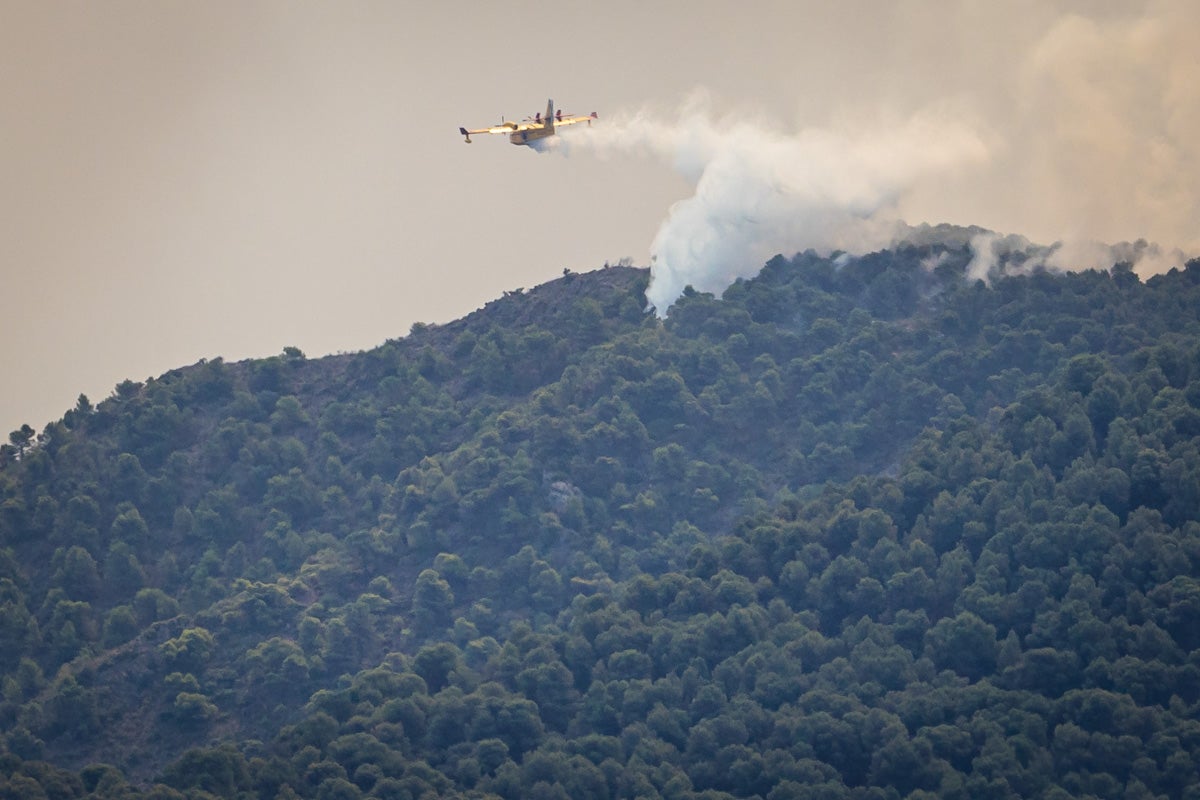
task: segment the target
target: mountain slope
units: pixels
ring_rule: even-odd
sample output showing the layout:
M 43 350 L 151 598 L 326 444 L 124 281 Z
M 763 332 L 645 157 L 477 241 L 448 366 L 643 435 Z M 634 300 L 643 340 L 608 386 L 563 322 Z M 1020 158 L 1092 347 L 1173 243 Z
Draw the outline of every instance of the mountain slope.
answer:
M 1133 795 L 1185 796 L 1200 753 L 1200 643 L 1193 632 L 1200 594 L 1200 263 L 1142 283 L 1129 271 L 999 276 L 991 287 L 965 278 L 970 252 L 951 238 L 860 257 L 777 259 L 718 299 L 688 291 L 663 323 L 643 313 L 647 273 L 622 267 L 574 276 L 507 296 L 454 324 L 423 327 L 367 353 L 306 360 L 299 352 L 235 364 L 205 362 L 139 385 L 128 381 L 94 409 L 86 400 L 32 442 L 6 449 L 0 486 L 0 648 L 7 782 L 69 797 L 159 781 L 157 792 L 325 796 L 708 796 Z

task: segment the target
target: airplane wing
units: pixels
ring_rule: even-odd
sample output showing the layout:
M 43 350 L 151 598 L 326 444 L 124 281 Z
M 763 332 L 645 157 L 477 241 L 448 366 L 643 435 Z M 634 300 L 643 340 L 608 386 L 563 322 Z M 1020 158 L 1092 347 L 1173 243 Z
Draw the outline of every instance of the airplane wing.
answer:
M 590 124 L 592 120 L 599 119 L 595 111 L 588 115 L 563 116 L 555 119 L 555 126 L 570 125 L 582 122 L 586 122 Z
M 503 123 L 496 125 L 479 129 L 470 129 L 460 128 L 460 133 L 467 134 L 499 134 L 510 133 L 519 129 L 516 123 Z
M 542 126 L 529 123 L 504 122 L 487 128 L 473 129 L 467 129 L 464 127 L 460 127 L 460 134 L 465 136 L 467 143 L 470 143 L 470 136 L 478 134 L 509 134 Z

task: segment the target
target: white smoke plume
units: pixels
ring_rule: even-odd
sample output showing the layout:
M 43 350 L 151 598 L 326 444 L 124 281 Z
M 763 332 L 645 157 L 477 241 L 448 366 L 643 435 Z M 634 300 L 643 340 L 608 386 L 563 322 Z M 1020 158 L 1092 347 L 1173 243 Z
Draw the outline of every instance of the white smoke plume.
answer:
M 906 236 L 900 221 L 980 225 L 993 230 L 1019 232 L 1033 241 L 982 231 L 972 238 L 971 276 L 986 280 L 998 270 L 1107 268 L 1126 260 L 1142 277 L 1167 270 L 1200 252 L 1200 51 L 1192 40 L 1200 26 L 1200 2 L 1147 0 L 1120 6 L 1081 5 L 1076 12 L 1049 11 L 1035 3 L 1017 3 L 1029 35 L 1015 40 L 990 72 L 977 69 L 944 97 L 918 83 L 895 87 L 896 97 L 871 95 L 856 100 L 859 106 L 911 109 L 897 114 L 861 114 L 849 122 L 832 108 L 831 119 L 790 131 L 755 116 L 717 114 L 700 94 L 675 115 L 643 113 L 604 119 L 584 135 L 566 134 L 552 149 L 610 155 L 646 154 L 671 165 L 694 184 L 694 194 L 672 206 L 653 241 L 650 301 L 662 314 L 686 286 L 719 293 L 737 277 L 754 275 L 768 257 L 809 249 L 866 252 Z M 947 38 L 986 41 L 978 23 L 984 7 L 938 5 L 927 22 L 945 26 Z
M 988 231 L 979 231 L 969 240 L 973 256 L 966 270 L 968 279 L 990 282 L 993 277 L 1002 274 L 1027 274 L 1038 269 L 1056 271 L 1107 270 L 1117 264 L 1129 264 L 1140 274 L 1156 274 L 1184 265 L 1189 256 L 1179 248 L 1165 248 L 1145 240 L 1112 244 L 1086 240 L 1060 241 L 1048 246 L 1032 243 L 1025 237 L 1013 234 L 1003 235 Z
M 702 95 L 697 95 L 672 119 L 643 114 L 606 121 L 583 136 L 562 137 L 554 149 L 564 153 L 585 149 L 602 156 L 636 153 L 664 159 L 695 185 L 694 195 L 673 205 L 651 244 L 652 278 L 646 296 L 661 315 L 688 285 L 700 291 L 720 292 L 738 277 L 752 277 L 772 254 L 803 249 L 864 251 L 884 246 L 895 238 L 898 223 L 894 204 L 914 182 L 988 159 L 988 148 L 981 134 L 946 109 L 926 109 L 905 119 L 873 120 L 865 124 L 806 128 L 788 134 L 750 116 L 715 116 Z
M 1015 54 L 1018 68 L 1009 87 L 1011 102 L 992 112 L 992 126 L 1002 132 L 1003 146 L 991 169 L 978 177 L 980 184 L 955 198 L 980 221 L 1055 242 L 1048 246 L 1034 245 L 1020 237 L 981 233 L 972 240 L 971 277 L 986 280 L 998 271 L 1110 269 L 1116 263 L 1130 263 L 1142 277 L 1163 272 L 1200 253 L 1200 109 L 1200 56 L 1192 41 L 1200 21 L 1200 3 L 1150 0 L 1114 14 L 1067 13 L 1052 21 L 1026 51 Z

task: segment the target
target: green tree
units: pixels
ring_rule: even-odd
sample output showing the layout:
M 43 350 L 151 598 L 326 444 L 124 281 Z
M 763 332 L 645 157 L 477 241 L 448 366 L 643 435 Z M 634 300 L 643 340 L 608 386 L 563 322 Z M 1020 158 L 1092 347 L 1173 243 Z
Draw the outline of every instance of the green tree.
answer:
M 995 668 L 998 651 L 995 628 L 970 612 L 963 612 L 954 617 L 941 619 L 925 634 L 925 652 L 939 668 L 952 670 L 966 677 L 977 680 L 992 672 Z
M 446 641 L 421 647 L 417 652 L 413 660 L 413 669 L 425 682 L 431 693 L 435 693 L 448 685 L 451 675 L 458 667 L 461 662 L 462 655 L 458 648 Z
M 206 629 L 198 626 L 184 629 L 179 636 L 168 640 L 158 647 L 158 651 L 166 660 L 170 667 L 183 671 L 197 673 L 203 670 L 213 652 L 216 642 L 215 637 Z
M 144 627 L 149 625 L 153 622 L 173 617 L 179 613 L 179 603 L 160 589 L 156 588 L 145 588 L 140 590 L 135 594 L 132 605 L 139 625 Z
M 77 545 L 69 548 L 62 555 L 59 569 L 55 576 L 55 583 L 65 589 L 71 597 L 79 600 L 90 601 L 97 599 L 101 589 L 101 580 L 97 563 L 88 551 Z
M 36 432 L 32 427 L 27 424 L 23 424 L 20 428 L 11 432 L 8 439 L 17 452 L 18 458 L 23 458 L 27 450 L 31 445 Z
M 164 770 L 163 780 L 166 785 L 181 791 L 196 789 L 223 797 L 233 797 L 238 791 L 250 789 L 250 776 L 245 759 L 230 743 L 216 748 L 189 750 Z
M 107 648 L 115 647 L 132 639 L 139 631 L 132 607 L 125 605 L 114 607 L 105 617 L 102 635 L 102 644 Z
M 210 721 L 218 715 L 218 708 L 203 694 L 191 692 L 181 692 L 176 695 L 172 708 L 172 716 L 180 723 L 187 726 L 199 726 Z
M 425 569 L 418 576 L 414 586 L 412 605 L 414 632 L 419 636 L 430 636 L 445 630 L 451 624 L 454 596 L 449 585 L 435 570 Z

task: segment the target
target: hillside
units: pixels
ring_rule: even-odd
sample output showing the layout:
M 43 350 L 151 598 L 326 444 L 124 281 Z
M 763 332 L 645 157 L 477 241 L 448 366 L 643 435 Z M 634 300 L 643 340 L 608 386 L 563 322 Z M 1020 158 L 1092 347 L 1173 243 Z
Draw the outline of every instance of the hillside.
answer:
M 1200 797 L 1200 294 L 1200 261 L 1142 283 L 1126 264 L 1107 272 L 1021 274 L 1018 260 L 989 284 L 967 279 L 966 236 L 944 234 L 862 257 L 781 256 L 719 297 L 687 291 L 663 321 L 644 312 L 647 271 L 620 267 L 572 275 L 500 298 L 454 324 L 420 326 L 372 351 L 310 360 L 297 350 L 242 363 L 202 362 L 78 405 L 37 436 L 15 431 L 0 455 L 0 796 L 60 800 L 85 797 L 478 798 Z

